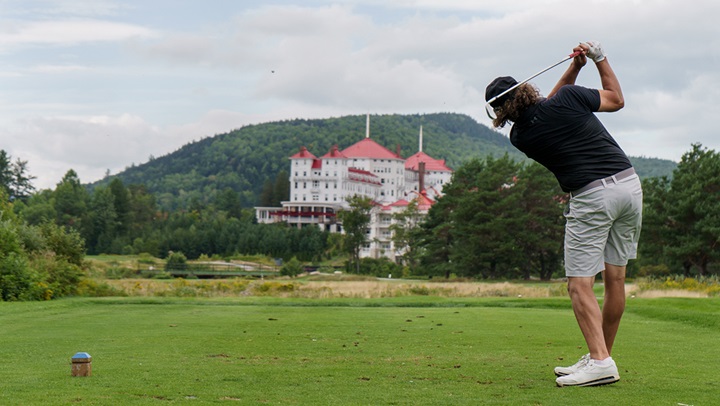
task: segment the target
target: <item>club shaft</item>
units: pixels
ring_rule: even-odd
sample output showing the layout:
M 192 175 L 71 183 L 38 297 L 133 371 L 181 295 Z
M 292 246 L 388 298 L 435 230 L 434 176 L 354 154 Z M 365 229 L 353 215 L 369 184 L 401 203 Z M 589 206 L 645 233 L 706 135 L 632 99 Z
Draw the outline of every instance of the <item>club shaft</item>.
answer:
M 551 69 L 573 58 L 581 53 L 580 50 L 569 55 L 563 59 L 548 67 L 538 72 L 508 89 L 507 90 L 492 98 L 486 103 L 489 104 L 500 98 L 508 93 L 512 91 L 521 85 L 526 83 L 534 78 Z

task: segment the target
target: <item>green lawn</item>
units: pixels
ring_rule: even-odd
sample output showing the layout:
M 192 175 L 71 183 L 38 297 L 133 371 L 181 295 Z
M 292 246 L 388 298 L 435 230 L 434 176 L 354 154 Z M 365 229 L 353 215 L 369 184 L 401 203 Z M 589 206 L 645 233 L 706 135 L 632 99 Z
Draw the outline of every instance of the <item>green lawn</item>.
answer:
M 630 299 L 614 353 L 622 377 L 618 384 L 593 388 L 556 388 L 552 368 L 556 365 L 573 363 L 586 351 L 567 299 L 444 299 L 429 297 L 331 300 L 262 298 L 208 299 L 130 298 L 118 299 L 71 299 L 48 302 L 0 303 L 0 405 L 206 404 L 211 403 L 288 405 L 469 405 L 492 404 L 523 405 L 717 405 L 720 391 L 720 335 L 720 299 Z M 71 377 L 70 357 L 80 350 L 93 355 L 92 377 Z

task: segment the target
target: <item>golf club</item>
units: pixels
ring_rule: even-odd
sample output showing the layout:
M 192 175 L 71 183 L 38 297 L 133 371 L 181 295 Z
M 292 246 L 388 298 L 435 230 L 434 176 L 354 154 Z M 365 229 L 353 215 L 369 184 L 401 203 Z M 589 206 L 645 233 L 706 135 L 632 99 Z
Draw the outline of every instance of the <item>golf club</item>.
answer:
M 521 85 L 524 84 L 543 73 L 581 54 L 583 51 L 576 51 L 558 62 L 536 73 L 524 80 L 516 84 L 510 88 L 501 93 L 487 101 L 486 106 L 486 111 L 489 118 L 494 120 L 497 117 L 491 103 L 512 91 Z

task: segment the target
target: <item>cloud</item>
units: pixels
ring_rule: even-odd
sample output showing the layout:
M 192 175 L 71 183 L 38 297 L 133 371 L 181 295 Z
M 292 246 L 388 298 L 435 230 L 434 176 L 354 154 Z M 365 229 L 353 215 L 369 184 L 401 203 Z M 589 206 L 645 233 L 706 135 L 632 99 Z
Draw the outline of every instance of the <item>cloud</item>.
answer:
M 66 19 L 64 20 L 17 22 L 5 21 L 0 29 L 0 50 L 5 50 L 22 46 L 33 45 L 47 45 L 64 46 L 77 45 L 82 43 L 119 41 L 135 38 L 150 38 L 158 35 L 155 31 L 138 25 L 91 19 Z
M 85 66 L 75 65 L 54 65 L 47 64 L 43 65 L 38 65 L 30 69 L 31 72 L 36 73 L 63 73 L 78 72 L 87 71 L 89 68 Z
M 9 154 L 30 162 L 30 173 L 38 177 L 36 184 L 40 189 L 56 184 L 68 169 L 75 169 L 83 182 L 98 180 L 108 169 L 115 172 L 152 154 L 162 154 L 166 151 L 161 131 L 139 117 L 125 114 L 118 116 L 64 116 L 25 118 L 9 125 L 4 129 L 0 138 L 4 145 L 10 145 Z
M 148 17 L 158 6 L 141 1 L 28 0 L 23 12 L 4 13 L 0 22 L 0 52 L 10 55 L 0 65 L 0 80 L 4 90 L 0 97 L 0 139 L 12 155 L 29 160 L 31 173 L 56 183 L 68 168 L 76 169 L 84 182 L 95 181 L 108 169 L 115 173 L 132 164 L 169 153 L 193 140 L 230 131 L 243 125 L 293 118 L 319 118 L 368 113 L 419 113 L 445 111 L 467 113 L 484 124 L 490 124 L 483 111 L 485 86 L 494 76 L 511 74 L 520 80 L 561 59 L 580 40 L 601 39 L 623 87 L 627 107 L 618 113 L 601 115 L 601 119 L 629 154 L 678 159 L 695 141 L 718 150 L 718 139 L 714 124 L 720 88 L 716 50 L 720 44 L 720 26 L 714 21 L 720 12 L 720 1 L 700 0 L 685 8 L 664 0 L 596 0 L 580 3 L 571 0 L 495 2 L 475 0 L 344 0 L 286 5 L 282 2 L 218 2 L 214 8 L 192 2 L 161 19 Z M 532 81 L 547 93 L 567 65 L 562 65 Z M 598 75 L 590 63 L 583 71 L 577 83 L 591 87 L 601 86 Z

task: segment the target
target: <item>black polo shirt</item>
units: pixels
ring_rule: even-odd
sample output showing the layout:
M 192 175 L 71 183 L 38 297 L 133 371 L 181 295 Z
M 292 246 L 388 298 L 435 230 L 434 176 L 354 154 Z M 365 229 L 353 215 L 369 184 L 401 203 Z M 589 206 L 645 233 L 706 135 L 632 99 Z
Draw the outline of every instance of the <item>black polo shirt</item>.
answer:
M 632 166 L 628 158 L 594 113 L 600 108 L 600 98 L 599 91 L 574 85 L 565 85 L 552 97 L 541 101 L 525 111 L 511 129 L 510 138 L 512 144 L 529 157 L 549 169 L 556 177 L 563 191 L 568 192 L 578 189 L 592 181 L 613 175 Z

